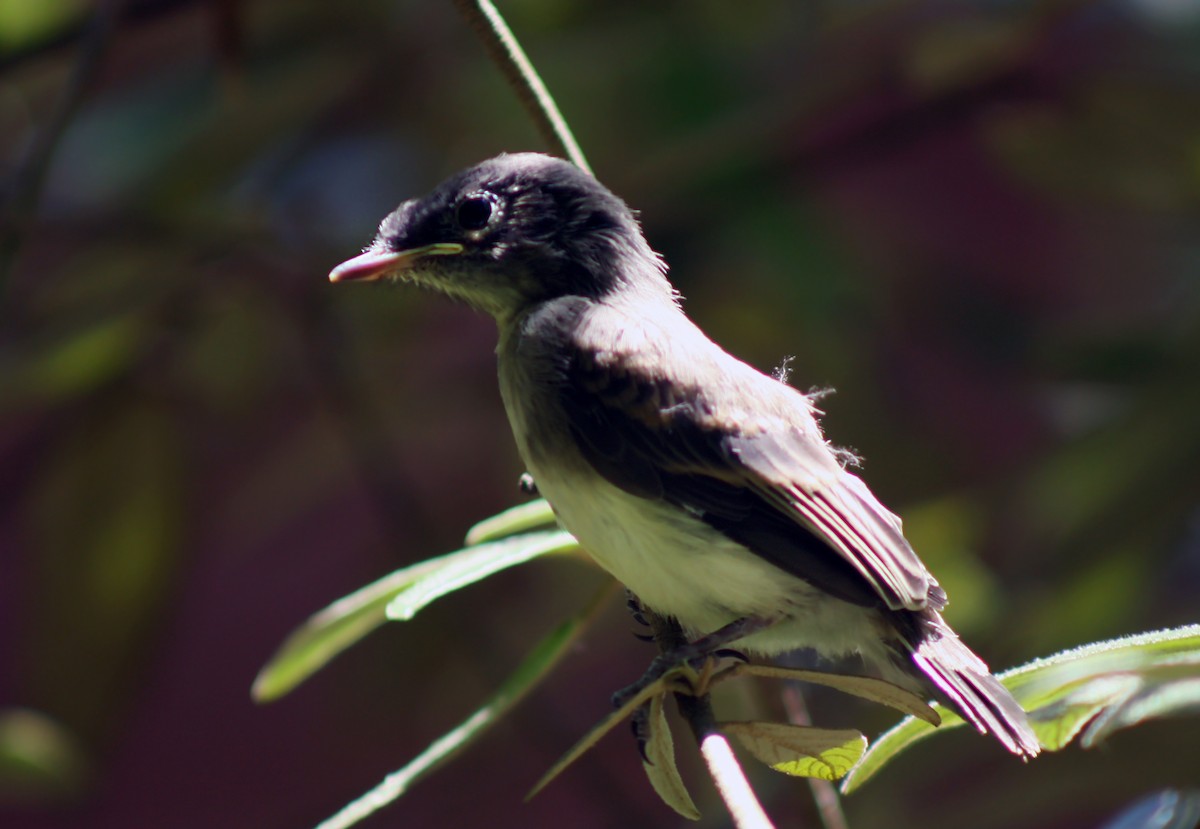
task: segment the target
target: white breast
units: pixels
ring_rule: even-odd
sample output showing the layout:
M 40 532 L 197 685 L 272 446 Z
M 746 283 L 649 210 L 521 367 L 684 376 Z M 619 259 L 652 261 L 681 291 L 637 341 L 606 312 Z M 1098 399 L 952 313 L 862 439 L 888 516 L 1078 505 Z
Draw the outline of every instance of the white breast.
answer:
M 781 622 L 738 643 L 737 647 L 768 656 L 808 646 L 829 657 L 841 657 L 859 651 L 872 662 L 885 660 L 874 624 L 875 611 L 832 598 L 798 578 L 791 576 L 682 510 L 625 493 L 595 475 L 560 479 L 552 470 L 533 471 L 541 491 L 552 504 L 563 525 L 578 538 L 595 560 L 656 612 L 676 618 L 692 637 L 708 633 L 744 616 L 781 617 Z

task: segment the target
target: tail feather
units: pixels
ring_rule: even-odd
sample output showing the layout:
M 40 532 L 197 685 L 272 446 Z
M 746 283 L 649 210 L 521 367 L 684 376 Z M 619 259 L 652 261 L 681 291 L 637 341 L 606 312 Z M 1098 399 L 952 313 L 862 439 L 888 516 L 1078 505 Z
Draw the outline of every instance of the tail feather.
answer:
M 990 672 L 986 664 L 963 643 L 937 616 L 926 620 L 924 635 L 915 644 L 911 659 L 945 696 L 957 711 L 982 733 L 993 735 L 1011 752 L 1026 759 L 1036 756 L 1041 748 L 1026 714 L 1014 697 Z

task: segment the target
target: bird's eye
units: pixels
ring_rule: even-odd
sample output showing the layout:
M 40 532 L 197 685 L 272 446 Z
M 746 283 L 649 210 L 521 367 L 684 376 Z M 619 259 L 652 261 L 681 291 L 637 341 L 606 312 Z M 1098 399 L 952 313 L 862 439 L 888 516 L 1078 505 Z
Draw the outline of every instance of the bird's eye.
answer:
M 468 231 L 476 231 L 484 229 L 489 223 L 497 209 L 496 197 L 489 193 L 482 192 L 470 194 L 461 201 L 456 210 L 456 221 L 461 228 Z

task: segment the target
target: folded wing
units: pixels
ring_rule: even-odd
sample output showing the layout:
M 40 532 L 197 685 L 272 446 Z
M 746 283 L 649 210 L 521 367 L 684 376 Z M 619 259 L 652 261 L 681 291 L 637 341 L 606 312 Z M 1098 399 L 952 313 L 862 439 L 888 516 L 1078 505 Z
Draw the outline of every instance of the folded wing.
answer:
M 683 360 L 692 375 L 665 380 L 652 369 L 663 361 L 630 359 L 614 352 L 580 347 L 571 352 L 563 378 L 561 398 L 580 452 L 605 480 L 632 494 L 679 505 L 780 568 L 842 599 L 866 606 L 881 604 L 892 609 L 941 608 L 946 598 L 902 535 L 899 519 L 883 507 L 857 477 L 845 471 L 822 437 L 806 397 L 722 353 L 728 364 L 701 366 Z M 755 402 L 753 414 L 743 408 L 747 399 Z M 675 354 L 671 365 L 682 365 Z M 704 384 L 693 379 L 703 373 Z

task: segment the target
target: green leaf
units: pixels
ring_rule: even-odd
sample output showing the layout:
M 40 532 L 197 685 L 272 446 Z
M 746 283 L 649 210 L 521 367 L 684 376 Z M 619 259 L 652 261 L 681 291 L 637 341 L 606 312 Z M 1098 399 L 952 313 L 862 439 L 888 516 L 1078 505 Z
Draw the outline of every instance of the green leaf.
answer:
M 798 669 L 782 668 L 774 666 L 742 663 L 720 677 L 722 678 L 746 675 L 806 682 L 825 686 L 902 711 L 934 725 L 939 724 L 940 719 L 936 711 L 917 695 L 898 686 L 877 678 Z
M 502 570 L 549 553 L 575 549 L 577 545 L 573 537 L 563 531 L 548 531 L 517 536 L 464 549 L 401 569 L 335 602 L 315 615 L 289 636 L 260 672 L 254 682 L 251 693 L 255 701 L 266 702 L 283 696 L 329 662 L 335 656 L 390 619 L 408 620 L 432 601 Z
M 477 523 L 468 531 L 465 541 L 466 545 L 471 546 L 546 527 L 555 526 L 557 520 L 548 502 L 542 498 L 511 508 Z
M 676 763 L 673 739 L 665 711 L 665 695 L 657 695 L 651 699 L 647 725 L 649 730 L 646 744 L 643 767 L 652 786 L 663 801 L 680 815 L 691 820 L 698 820 L 701 816 L 682 779 Z
M 1058 751 L 1078 738 L 1083 748 L 1090 748 L 1116 731 L 1150 719 L 1200 710 L 1200 624 L 1083 645 L 997 675 L 1030 714 L 1031 723 L 1044 749 Z M 844 794 L 858 788 L 900 752 L 934 732 L 930 725 L 908 718 L 880 737 L 842 784 Z M 933 706 L 943 715 L 943 728 L 963 724 L 960 716 L 938 705 Z
M 734 737 L 758 759 L 778 771 L 793 776 L 809 777 L 832 781 L 842 778 L 863 756 L 867 743 L 865 736 L 856 730 L 834 730 L 770 722 L 729 722 L 720 724 L 721 731 Z
M 936 728 L 928 723 L 909 717 L 890 730 L 879 737 L 860 761 L 847 775 L 843 780 L 841 790 L 844 795 L 852 793 L 904 749 L 934 732 Z M 935 709 L 943 715 L 943 727 L 958 725 L 963 722 L 950 712 L 935 703 Z
M 445 763 L 460 751 L 472 743 L 497 722 L 545 676 L 565 655 L 574 641 L 604 606 L 612 594 L 615 583 L 610 582 L 605 585 L 585 608 L 542 640 L 488 700 L 468 718 L 437 740 L 404 767 L 388 776 L 377 786 L 319 825 L 318 829 L 346 829 L 400 797 L 415 783 Z
M 571 534 L 559 529 L 521 535 L 488 544 L 470 547 L 440 559 L 442 565 L 427 573 L 397 594 L 387 606 L 386 614 L 389 619 L 404 621 L 410 620 L 422 609 L 436 599 L 481 580 L 510 567 L 547 554 L 578 550 L 578 543 Z

